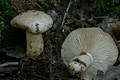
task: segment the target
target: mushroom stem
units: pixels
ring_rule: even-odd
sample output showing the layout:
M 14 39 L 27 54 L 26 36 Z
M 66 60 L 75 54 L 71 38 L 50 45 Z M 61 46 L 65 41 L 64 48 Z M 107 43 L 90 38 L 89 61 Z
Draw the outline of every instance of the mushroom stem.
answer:
M 85 64 L 85 65 L 88 68 L 93 63 L 93 57 L 89 53 L 87 55 L 82 55 L 78 57 L 78 60 L 81 62 L 81 64 Z M 89 54 L 89 55 L 88 55 Z M 82 63 L 83 62 L 83 63 Z
M 31 32 L 26 31 L 26 35 L 27 47 L 27 56 L 32 57 L 32 56 L 36 56 L 40 55 L 43 51 L 44 44 L 43 40 L 42 35 L 41 33 L 37 34 L 29 33 Z
M 81 56 L 74 57 L 70 63 L 69 65 L 69 69 L 75 72 L 75 73 L 80 72 L 82 72 L 86 70 L 93 62 L 93 58 L 91 54 L 89 53 L 83 52 L 79 55 Z

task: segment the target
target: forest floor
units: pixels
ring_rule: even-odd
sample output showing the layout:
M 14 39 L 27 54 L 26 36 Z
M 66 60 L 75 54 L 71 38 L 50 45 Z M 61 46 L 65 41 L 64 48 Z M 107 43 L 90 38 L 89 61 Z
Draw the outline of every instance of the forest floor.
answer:
M 14 46 L 13 48 L 8 48 L 8 51 L 4 52 L 4 50 L 1 55 L 0 61 L 1 61 L 0 63 L 11 62 L 18 62 L 19 64 L 15 66 L 9 66 L 2 68 L 0 68 L 0 80 L 79 80 L 79 78 L 78 76 L 74 76 L 69 73 L 68 70 L 63 62 L 61 58 L 61 47 L 63 42 L 69 33 L 74 30 L 78 28 L 85 27 L 98 27 L 98 26 L 104 30 L 104 31 L 109 33 L 112 37 L 113 36 L 117 46 L 118 46 L 118 50 L 120 47 L 120 43 L 119 38 L 120 32 L 114 31 L 112 29 L 113 26 L 117 26 L 117 24 L 120 24 L 120 19 L 116 17 L 113 17 L 111 18 L 107 16 L 97 16 L 99 17 L 91 16 L 93 17 L 88 16 L 83 20 L 82 20 L 76 16 L 81 15 L 79 9 L 73 10 L 72 12 L 68 13 L 64 26 L 64 32 L 61 31 L 60 28 L 62 22 L 63 16 L 65 12 L 66 7 L 60 8 L 62 7 L 57 6 L 58 8 L 58 10 L 48 10 L 47 13 L 53 18 L 54 22 L 53 27 L 48 31 L 44 33 L 43 32 L 44 46 L 44 52 L 39 56 L 38 56 L 36 60 L 23 58 L 17 58 L 6 55 L 8 53 L 16 53 L 17 55 L 17 52 L 21 53 L 25 53 L 25 49 L 26 45 L 22 47 L 21 46 L 17 45 L 19 47 Z M 116 66 L 120 65 L 120 58 L 119 56 L 114 66 Z M 22 43 L 25 44 L 26 44 L 26 42 Z M 101 80 L 103 79 L 99 79 L 97 80 Z M 16 10 L 19 12 L 21 11 Z M 20 46 L 21 48 L 19 51 Z M 64 11 L 64 12 L 61 11 L 65 10 Z M 114 72 L 113 73 L 114 75 Z

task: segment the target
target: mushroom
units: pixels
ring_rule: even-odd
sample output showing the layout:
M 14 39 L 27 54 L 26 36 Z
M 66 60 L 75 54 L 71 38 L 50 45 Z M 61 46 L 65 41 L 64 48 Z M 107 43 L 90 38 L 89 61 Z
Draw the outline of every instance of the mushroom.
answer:
M 105 73 L 109 67 L 113 65 L 115 63 L 118 56 L 118 50 L 115 43 L 114 42 L 111 36 L 107 33 L 103 31 L 99 28 L 79 28 L 79 29 L 72 31 L 67 37 L 63 43 L 61 51 L 61 56 L 63 60 L 63 61 L 68 68 L 69 70 L 72 74 L 79 73 L 81 74 L 81 78 L 85 80 L 92 80 L 92 79 L 96 80 L 95 78 L 97 74 L 97 71 L 103 71 L 103 73 Z
M 26 30 L 26 34 L 27 48 L 27 56 L 30 57 L 36 56 L 40 55 L 43 51 L 44 43 L 42 36 L 42 33 L 45 32 L 52 27 L 53 22 L 52 18 L 48 15 L 41 11 L 30 10 L 30 11 L 25 12 L 17 16 L 11 20 L 11 25 L 15 27 L 20 28 L 24 30 Z

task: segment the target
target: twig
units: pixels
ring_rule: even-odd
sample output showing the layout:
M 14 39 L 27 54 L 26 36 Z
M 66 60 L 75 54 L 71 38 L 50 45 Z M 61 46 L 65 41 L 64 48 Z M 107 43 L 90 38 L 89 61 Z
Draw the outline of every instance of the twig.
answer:
M 14 66 L 20 64 L 17 62 L 5 62 L 7 63 L 0 64 L 0 68 L 6 67 L 9 66 Z
M 51 54 L 50 60 L 51 64 L 50 65 L 50 80 L 54 80 L 53 71 L 53 56 Z
M 97 16 L 99 17 L 95 17 L 93 18 L 100 19 L 104 19 L 109 17 L 107 16 Z
M 10 72 L 19 70 L 19 68 L 17 67 L 6 67 L 4 68 L 0 68 L 0 74 L 3 73 L 9 73 Z
M 67 16 L 70 6 L 71 8 L 72 0 L 70 0 L 65 13 L 62 21 L 60 29 L 61 29 L 63 33 L 64 31 L 64 26 L 63 28 L 65 21 L 65 20 Z

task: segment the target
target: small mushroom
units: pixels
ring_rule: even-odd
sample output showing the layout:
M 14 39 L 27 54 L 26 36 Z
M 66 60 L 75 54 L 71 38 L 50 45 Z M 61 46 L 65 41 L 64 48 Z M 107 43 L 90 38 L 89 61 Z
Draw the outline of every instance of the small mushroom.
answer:
M 68 67 L 70 72 L 72 72 L 72 74 L 79 73 L 81 74 L 81 78 L 85 80 L 93 80 L 91 79 L 97 80 L 95 79 L 98 70 L 103 72 L 104 74 L 107 71 L 108 67 L 112 66 L 115 63 L 118 56 L 118 50 L 115 43 L 114 42 L 112 38 L 108 33 L 104 32 L 99 28 L 79 28 L 79 29 L 72 31 L 67 37 L 64 42 L 62 46 L 61 52 L 61 56 L 63 60 L 63 61 L 67 67 Z
M 53 22 L 52 18 L 48 15 L 41 11 L 30 10 L 30 11 L 25 12 L 17 16 L 13 19 L 11 21 L 11 25 L 15 27 L 20 28 L 24 30 L 26 30 L 26 34 L 27 48 L 27 56 L 30 57 L 36 56 L 40 55 L 43 51 L 44 43 L 42 36 L 42 33 L 46 31 L 52 27 Z

